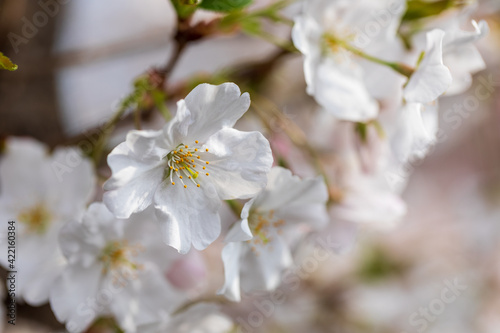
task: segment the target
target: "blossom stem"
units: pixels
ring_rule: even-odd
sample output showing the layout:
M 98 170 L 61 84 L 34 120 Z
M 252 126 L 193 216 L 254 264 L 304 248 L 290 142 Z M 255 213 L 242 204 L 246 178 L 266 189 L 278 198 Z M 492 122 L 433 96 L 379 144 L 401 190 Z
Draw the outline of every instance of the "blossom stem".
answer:
M 141 107 L 140 109 L 139 107 L 134 110 L 134 121 L 135 129 L 140 130 L 141 130 Z
M 128 106 L 125 102 L 120 107 L 115 113 L 111 119 L 101 128 L 102 131 L 95 145 L 91 156 L 96 166 L 99 164 L 104 148 L 107 139 L 117 123 L 121 119 L 128 108 Z
M 328 35 L 326 38 L 328 45 L 332 48 L 339 46 L 345 49 L 358 56 L 374 63 L 389 67 L 400 74 L 409 78 L 413 74 L 414 70 L 413 68 L 405 64 L 396 62 L 392 62 L 381 59 L 370 55 L 355 47 L 344 41 Z

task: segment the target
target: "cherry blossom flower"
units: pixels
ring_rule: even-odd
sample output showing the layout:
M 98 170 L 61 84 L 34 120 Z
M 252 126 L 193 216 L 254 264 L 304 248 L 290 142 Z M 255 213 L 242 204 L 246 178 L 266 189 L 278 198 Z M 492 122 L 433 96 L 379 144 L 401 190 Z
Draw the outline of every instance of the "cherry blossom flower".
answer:
M 400 163 L 405 163 L 414 158 L 421 159 L 426 155 L 430 147 L 435 143 L 437 139 L 436 135 L 438 130 L 438 110 L 437 103 L 430 104 L 408 103 L 398 110 L 393 126 L 394 129 L 391 135 L 391 146 L 395 159 Z
M 50 287 L 65 265 L 65 260 L 58 246 L 57 238 L 62 225 L 71 219 L 80 216 L 93 195 L 95 187 L 95 177 L 91 163 L 83 158 L 75 148 L 58 148 L 50 155 L 46 146 L 32 139 L 9 138 L 6 143 L 6 151 L 0 161 L 0 182 L 2 187 L 0 197 L 0 213 L 3 221 L 16 221 L 15 262 L 9 262 L 7 255 L 7 235 L 3 235 L 1 242 L 4 246 L 0 258 L 1 265 L 7 269 L 19 271 L 16 282 L 16 295 L 31 305 L 40 305 L 48 301 Z M 65 173 L 59 172 L 62 165 Z
M 258 195 L 246 203 L 241 214 L 242 220 L 231 228 L 225 239 L 228 243 L 224 248 L 222 254 L 225 271 L 225 284 L 219 292 L 232 300 L 240 300 L 240 286 L 244 291 L 263 290 L 272 290 L 279 285 L 282 271 L 292 264 L 290 244 L 294 239 L 312 230 L 317 229 L 325 225 L 328 219 L 325 205 L 328 198 L 326 186 L 321 178 L 309 179 L 302 180 L 298 177 L 292 175 L 290 171 L 276 166 L 271 170 L 267 187 Z
M 296 18 L 292 34 L 294 44 L 304 56 L 304 70 L 307 87 L 307 93 L 313 96 L 320 105 L 340 119 L 354 121 L 366 121 L 376 117 L 379 109 L 377 102 L 368 89 L 366 79 L 368 73 L 382 65 L 365 60 L 360 52 L 372 57 L 380 57 L 387 55 L 387 51 L 397 47 L 396 30 L 405 6 L 403 1 L 394 2 L 366 0 L 344 1 L 313 0 L 303 2 L 303 13 Z
M 452 81 L 452 77 L 449 69 L 443 64 L 443 39 L 445 35 L 444 31 L 438 29 L 434 29 L 426 34 L 426 47 L 424 55 L 415 71 L 409 79 L 404 89 L 403 97 L 408 102 L 420 103 L 424 104 L 434 102 L 440 95 L 444 94 L 451 85 Z
M 112 316 L 125 332 L 136 332 L 138 326 L 158 323 L 175 305 L 180 303 L 181 298 L 168 283 L 164 273 L 168 265 L 179 255 L 163 243 L 161 236 L 154 230 L 158 228 L 152 208 L 137 214 L 126 220 L 117 220 L 102 202 L 92 203 L 81 220 L 73 220 L 62 229 L 60 238 L 61 250 L 69 262 L 50 291 L 50 303 L 56 317 L 59 321 L 66 323 L 66 328 L 71 332 L 84 332 L 99 316 Z
M 272 164 L 272 156 L 268 141 L 258 132 L 242 132 L 231 128 L 246 111 L 251 103 L 248 93 L 242 95 L 237 85 L 229 82 L 218 86 L 203 84 L 195 88 L 185 99 L 178 102 L 177 115 L 159 131 L 131 131 L 127 136 L 126 141 L 117 146 L 108 157 L 108 163 L 112 171 L 112 176 L 105 184 L 104 202 L 117 218 L 128 218 L 132 213 L 139 212 L 153 204 L 156 209 L 156 213 L 161 221 L 165 242 L 182 253 L 187 253 L 192 244 L 198 250 L 205 248 L 220 235 L 220 218 L 218 212 L 222 200 L 252 197 L 266 186 L 268 172 Z
M 489 32 L 488 24 L 484 21 L 470 21 L 474 31 L 465 31 L 456 26 L 451 29 L 447 30 L 443 42 L 443 62 L 450 70 L 453 80 L 451 87 L 447 91 L 446 95 L 456 95 L 464 92 L 472 85 L 472 74 L 476 73 L 486 68 L 486 65 L 481 55 L 474 44 L 478 40 L 485 37 Z M 454 20 L 454 25 L 458 23 Z
M 477 11 L 477 4 L 470 4 L 460 8 L 451 10 L 448 14 L 428 22 L 426 26 L 429 30 L 437 28 L 446 32 L 443 41 L 443 62 L 450 70 L 453 80 L 450 88 L 446 91 L 446 95 L 456 95 L 464 92 L 472 85 L 472 75 L 484 69 L 486 65 L 480 53 L 474 44 L 479 40 L 489 34 L 489 27 L 486 21 L 481 21 L 477 22 L 471 19 L 472 14 Z

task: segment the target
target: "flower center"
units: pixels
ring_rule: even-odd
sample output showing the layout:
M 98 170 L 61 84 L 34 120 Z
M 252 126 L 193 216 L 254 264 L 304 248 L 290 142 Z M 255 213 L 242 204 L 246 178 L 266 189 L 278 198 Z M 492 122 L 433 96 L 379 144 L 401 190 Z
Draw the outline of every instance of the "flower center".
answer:
M 208 148 L 203 149 L 197 140 L 194 145 L 189 145 L 181 144 L 176 147 L 176 149 L 168 153 L 165 158 L 167 161 L 167 166 L 164 175 L 164 179 L 169 178 L 172 185 L 175 185 L 178 179 L 185 189 L 189 186 L 186 183 L 190 182 L 197 187 L 201 187 L 198 177 L 202 174 L 209 176 L 208 168 L 210 163 L 202 158 L 202 154 L 209 152 Z
M 277 233 L 281 233 L 280 227 L 284 225 L 285 221 L 281 219 L 276 219 L 274 216 L 274 210 L 269 210 L 271 211 L 261 213 L 257 212 L 250 212 L 248 220 L 250 229 L 254 237 L 248 241 L 256 245 L 266 245 L 273 240 L 273 235 Z M 254 247 L 251 248 L 254 252 L 256 251 Z
M 47 208 L 42 204 L 38 204 L 33 207 L 20 213 L 18 216 L 18 220 L 23 223 L 27 226 L 28 232 L 34 233 L 41 234 L 45 233 L 49 226 L 51 221 L 51 214 Z
M 142 269 L 142 265 L 137 263 L 132 259 L 145 249 L 140 244 L 134 245 L 129 245 L 125 239 L 124 241 L 110 241 L 103 249 L 99 259 L 103 264 L 103 274 L 111 273 L 114 274 L 115 282 L 120 277 L 128 278 L 131 274 L 138 270 Z

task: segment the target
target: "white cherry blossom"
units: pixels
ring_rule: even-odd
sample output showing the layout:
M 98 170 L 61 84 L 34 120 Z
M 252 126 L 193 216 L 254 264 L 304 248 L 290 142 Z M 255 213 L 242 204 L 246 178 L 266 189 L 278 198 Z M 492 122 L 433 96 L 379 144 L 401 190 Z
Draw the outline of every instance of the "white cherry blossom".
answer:
M 97 202 L 90 205 L 82 220 L 73 220 L 62 229 L 60 239 L 61 249 L 68 261 L 68 264 L 51 289 L 50 298 L 51 306 L 57 319 L 65 324 L 69 332 L 84 332 L 99 316 L 112 316 L 121 328 L 127 332 L 138 332 L 138 327 L 144 325 L 152 325 L 161 321 L 163 317 L 169 314 L 174 306 L 180 304 L 181 298 L 168 283 L 165 274 L 166 267 L 178 256 L 177 252 L 164 244 L 160 235 L 154 231 L 158 228 L 153 210 L 149 209 L 134 215 L 128 220 L 117 220 L 103 203 Z
M 389 54 L 388 50 L 399 48 L 396 33 L 398 23 L 405 8 L 404 1 L 342 0 L 313 0 L 303 2 L 303 13 L 296 18 L 292 34 L 293 42 L 304 56 L 304 70 L 307 87 L 307 93 L 313 96 L 320 105 L 340 119 L 354 121 L 366 121 L 374 118 L 378 115 L 379 106 L 374 96 L 369 92 L 376 90 L 372 80 L 373 76 L 367 75 L 374 69 L 379 73 L 378 69 L 385 66 L 363 59 L 354 53 L 353 48 L 373 57 L 383 57 Z M 399 83 L 398 76 L 391 73 L 386 78 Z
M 7 226 L 1 240 L 3 250 L 0 256 L 1 264 L 6 269 L 19 271 L 16 281 L 16 296 L 32 305 L 40 305 L 48 301 L 50 288 L 65 265 L 65 261 L 57 242 L 58 233 L 63 225 L 71 219 L 80 216 L 93 195 L 95 187 L 95 175 L 90 161 L 85 160 L 75 148 L 58 148 L 50 155 L 47 146 L 31 139 L 9 138 L 6 143 L 6 151 L 0 159 L 0 215 L 3 221 L 16 221 L 15 263 L 9 263 L 7 255 Z M 66 172 L 59 173 L 61 165 Z
M 232 300 L 240 300 L 240 288 L 246 291 L 261 290 L 271 290 L 279 286 L 282 270 L 292 265 L 292 260 L 290 247 L 294 240 L 304 234 L 325 225 L 328 219 L 326 204 L 328 197 L 326 186 L 321 178 L 309 179 L 302 180 L 298 177 L 292 175 L 290 171 L 276 166 L 271 170 L 267 187 L 258 195 L 246 203 L 241 213 L 242 220 L 232 227 L 225 239 L 228 243 L 224 248 L 222 254 L 225 272 L 225 284 L 219 292 Z
M 445 93 L 452 83 L 452 77 L 449 69 L 443 64 L 443 39 L 445 35 L 444 31 L 438 29 L 434 29 L 426 34 L 426 48 L 423 58 L 419 59 L 419 63 L 415 71 L 411 76 L 405 86 L 403 95 L 404 99 L 408 102 L 425 104 L 434 102 L 440 96 Z
M 486 68 L 486 64 L 474 43 L 480 39 L 485 37 L 489 32 L 488 24 L 484 21 L 477 22 L 471 20 L 472 31 L 463 30 L 456 26 L 446 32 L 443 42 L 443 59 L 444 63 L 450 70 L 453 80 L 451 87 L 447 91 L 446 95 L 454 95 L 462 93 L 468 89 L 472 83 L 472 74 L 476 73 Z
M 222 200 L 241 198 L 250 198 L 264 188 L 273 159 L 268 142 L 260 132 L 242 132 L 231 128 L 247 110 L 250 104 L 250 99 L 247 93 L 241 94 L 238 86 L 232 83 L 227 83 L 217 86 L 202 84 L 195 88 L 185 99 L 178 102 L 178 110 L 174 118 L 159 131 L 131 131 L 127 136 L 126 141 L 118 145 L 108 156 L 108 163 L 112 171 L 112 176 L 104 185 L 105 192 L 103 201 L 117 218 L 128 218 L 132 213 L 139 212 L 153 204 L 161 221 L 165 242 L 183 253 L 187 253 L 192 244 L 197 249 L 204 249 L 220 235 L 220 220 L 218 212 Z

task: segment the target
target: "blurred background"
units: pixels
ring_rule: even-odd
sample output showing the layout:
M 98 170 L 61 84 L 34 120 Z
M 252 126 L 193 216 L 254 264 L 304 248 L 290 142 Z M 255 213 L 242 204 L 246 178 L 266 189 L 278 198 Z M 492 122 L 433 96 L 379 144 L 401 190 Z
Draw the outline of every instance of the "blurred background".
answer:
M 332 256 L 302 282 L 299 289 L 290 293 L 273 318 L 268 318 L 259 332 L 406 333 L 500 333 L 500 0 L 480 1 L 475 19 L 486 19 L 492 32 L 477 44 L 487 64 L 487 69 L 477 74 L 472 87 L 462 96 L 441 98 L 441 115 L 459 105 L 464 110 L 454 122 L 443 120 L 439 126 L 445 135 L 424 160 L 410 166 L 414 170 L 404 194 L 409 214 L 396 229 L 386 232 L 361 230 L 353 250 Z M 149 70 L 165 64 L 174 50 L 171 41 L 175 32 L 175 13 L 167 0 L 65 0 L 55 1 L 0 0 L 0 50 L 20 66 L 16 72 L 0 71 L 0 136 L 32 136 L 52 146 L 70 142 L 83 133 L 103 123 L 112 115 L 121 99 L 131 91 L 134 79 Z M 196 75 L 205 75 L 250 62 L 266 62 L 280 50 L 269 42 L 238 33 L 209 38 L 189 45 L 169 79 L 170 83 L 180 82 Z M 295 122 L 307 129 L 307 112 L 314 110 L 313 101 L 306 95 L 300 54 L 284 56 L 265 86 L 265 93 L 290 114 Z M 35 307 L 18 305 L 18 325 L 6 327 L 6 332 L 53 332 L 61 328 L 51 313 L 49 306 Z M 207 288 L 215 290 L 220 286 L 222 269 L 216 245 L 205 254 L 214 277 Z M 288 27 L 269 27 L 270 31 L 286 41 L 289 35 Z M 144 127 L 161 127 L 160 118 L 153 116 L 146 119 Z M 489 93 L 487 98 L 478 98 L 476 90 L 482 84 Z M 119 142 L 132 123 L 120 128 L 114 141 Z M 214 14 L 197 13 L 196 20 L 210 20 Z M 251 312 L 253 302 L 248 300 L 241 308 Z M 256 8 L 272 1 L 257 1 Z M 228 309 L 228 313 L 237 318 L 239 313 Z M 469 107 L 466 101 L 478 101 Z

